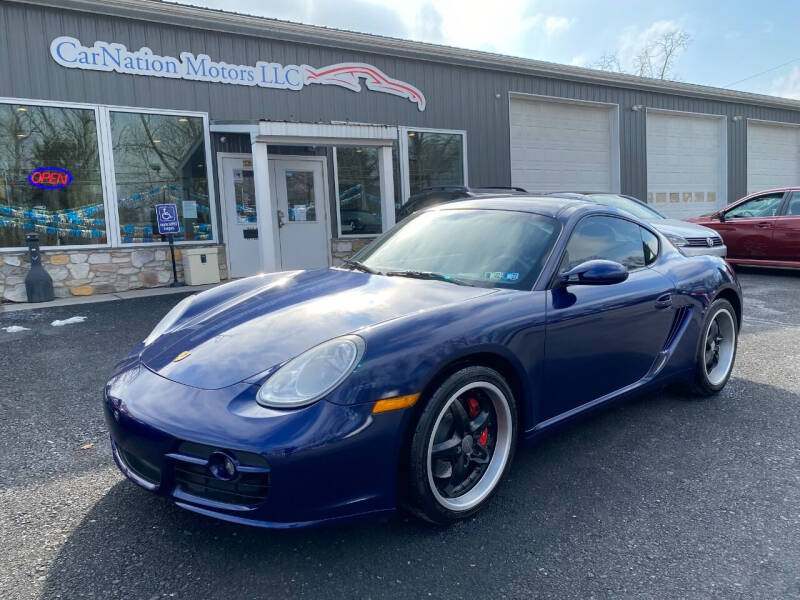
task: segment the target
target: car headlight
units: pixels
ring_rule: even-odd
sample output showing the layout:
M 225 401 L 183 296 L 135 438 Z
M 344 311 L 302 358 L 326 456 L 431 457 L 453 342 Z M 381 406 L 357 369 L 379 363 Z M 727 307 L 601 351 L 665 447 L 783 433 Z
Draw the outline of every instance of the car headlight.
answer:
M 172 308 L 162 319 L 145 339 L 143 343 L 146 347 L 158 338 L 172 326 L 184 313 L 195 298 L 194 294 L 183 299 Z
M 260 404 L 275 408 L 294 408 L 311 404 L 325 395 L 341 383 L 354 369 L 363 355 L 365 344 L 362 338 L 354 335 L 348 335 L 325 342 L 293 358 L 277 370 L 261 387 L 256 397 Z
M 675 247 L 680 248 L 688 245 L 688 241 L 683 237 L 679 235 L 673 234 L 664 234 L 667 238 Z

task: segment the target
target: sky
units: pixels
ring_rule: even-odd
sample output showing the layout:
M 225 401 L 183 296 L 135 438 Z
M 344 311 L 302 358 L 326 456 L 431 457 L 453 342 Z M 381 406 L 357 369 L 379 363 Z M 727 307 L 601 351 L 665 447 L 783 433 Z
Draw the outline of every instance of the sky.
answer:
M 797 33 L 800 29 L 800 3 L 796 0 L 761 0 L 757 2 L 741 0 L 672 0 L 668 2 L 565 0 L 384 0 L 179 0 L 184 3 L 310 24 L 498 53 L 559 63 L 590 67 L 604 55 L 616 52 L 624 70 L 631 70 L 635 55 L 645 42 L 662 33 L 676 30 L 688 33 L 691 39 L 688 47 L 677 60 L 672 78 L 685 82 L 800 99 L 800 46 Z

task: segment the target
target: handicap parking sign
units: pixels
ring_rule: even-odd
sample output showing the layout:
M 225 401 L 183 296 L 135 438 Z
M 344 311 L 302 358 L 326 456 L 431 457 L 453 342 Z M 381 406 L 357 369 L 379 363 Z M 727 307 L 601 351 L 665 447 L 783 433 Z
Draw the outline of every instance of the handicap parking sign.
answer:
M 163 235 L 180 233 L 180 226 L 176 204 L 159 204 L 155 206 L 158 229 L 159 234 Z

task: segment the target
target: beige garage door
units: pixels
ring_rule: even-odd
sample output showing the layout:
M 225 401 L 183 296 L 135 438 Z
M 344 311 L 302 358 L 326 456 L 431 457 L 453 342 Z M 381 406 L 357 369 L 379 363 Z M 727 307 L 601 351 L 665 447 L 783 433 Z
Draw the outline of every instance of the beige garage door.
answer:
M 646 123 L 647 157 L 647 202 L 666 215 L 676 218 L 686 218 L 702 215 L 725 205 L 726 173 L 724 120 L 716 117 L 657 112 L 648 110 Z
M 609 107 L 513 97 L 510 104 L 510 123 L 512 184 L 534 192 L 559 191 L 618 191 L 618 163 L 613 154 L 617 138 L 613 107 Z
M 747 190 L 748 194 L 767 189 L 800 185 L 800 127 L 755 122 L 749 121 L 747 127 Z

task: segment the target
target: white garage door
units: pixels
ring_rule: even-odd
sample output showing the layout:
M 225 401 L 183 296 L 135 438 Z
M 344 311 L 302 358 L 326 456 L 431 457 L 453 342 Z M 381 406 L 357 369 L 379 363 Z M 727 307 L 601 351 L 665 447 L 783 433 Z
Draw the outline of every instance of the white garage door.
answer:
M 767 189 L 800 185 L 800 127 L 759 123 L 750 121 L 747 126 L 747 194 Z
M 618 191 L 618 160 L 613 158 L 612 147 L 617 147 L 614 113 L 611 107 L 516 98 L 512 98 L 510 105 L 511 168 L 512 184 L 534 192 L 559 191 Z
M 671 217 L 684 218 L 702 215 L 725 205 L 726 178 L 724 120 L 720 118 L 673 114 L 648 111 L 646 118 L 647 183 L 647 202 L 652 203 L 657 210 Z

